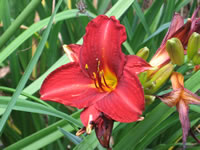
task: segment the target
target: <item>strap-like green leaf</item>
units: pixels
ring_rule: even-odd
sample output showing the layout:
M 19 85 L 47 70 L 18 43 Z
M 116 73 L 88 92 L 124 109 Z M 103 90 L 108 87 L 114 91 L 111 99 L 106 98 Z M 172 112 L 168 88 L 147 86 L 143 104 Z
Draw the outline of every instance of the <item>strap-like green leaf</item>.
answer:
M 30 75 L 41 54 L 42 52 L 48 37 L 53 21 L 55 15 L 62 2 L 62 0 L 59 0 L 58 4 L 56 6 L 54 13 L 53 13 L 49 22 L 47 28 L 44 33 L 41 41 L 38 46 L 38 47 L 34 56 L 31 60 L 28 66 L 17 87 L 16 90 L 13 95 L 10 102 L 9 102 L 5 112 L 4 113 L 0 121 L 0 134 L 2 134 L 2 132 L 4 125 L 6 122 L 16 102 L 18 97 L 25 86 L 26 82 L 27 82 Z

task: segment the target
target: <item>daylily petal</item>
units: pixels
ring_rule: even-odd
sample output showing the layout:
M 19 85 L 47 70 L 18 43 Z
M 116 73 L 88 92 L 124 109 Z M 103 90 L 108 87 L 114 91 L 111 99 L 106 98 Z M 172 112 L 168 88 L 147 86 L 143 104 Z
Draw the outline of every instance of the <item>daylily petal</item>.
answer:
M 182 26 L 184 25 L 184 20 L 182 16 L 180 14 L 176 13 L 175 13 L 172 20 L 169 28 L 168 31 L 165 36 L 163 40 L 161 45 L 164 45 L 168 39 L 170 39 L 175 32 Z
M 136 75 L 137 74 L 132 74 L 132 73 L 125 69 L 124 68 L 123 74 L 115 90 L 101 100 L 96 103 L 98 105 L 96 105 L 98 110 L 104 113 L 114 120 L 121 122 L 130 122 L 137 121 L 142 113 L 142 110 L 144 110 L 144 95 L 141 84 L 140 83 Z
M 109 143 L 112 131 L 113 124 L 113 120 L 112 119 L 107 117 L 102 113 L 96 109 L 94 105 L 91 106 L 85 109 L 81 113 L 80 118 L 84 126 L 86 127 L 90 124 L 92 124 L 94 126 L 97 137 L 99 141 L 103 147 L 109 148 Z
M 186 144 L 185 146 L 187 138 L 190 127 L 190 123 L 189 119 L 188 114 L 189 109 L 187 104 L 182 100 L 181 99 L 177 105 L 177 109 L 179 113 L 179 118 L 181 122 L 183 134 L 183 139 L 182 137 L 183 145 L 183 149 L 187 148 L 186 147 Z
M 110 147 L 109 144 L 110 139 L 112 131 L 113 125 L 113 120 L 110 119 L 104 116 L 101 117 L 100 116 L 95 124 L 95 131 L 98 139 L 100 143 L 103 147 L 108 148 Z
M 91 21 L 87 26 L 83 44 L 80 54 L 80 65 L 85 73 L 88 75 L 93 76 L 93 73 L 95 73 L 102 69 L 106 72 L 103 73 L 110 72 L 112 72 L 116 76 L 120 76 L 122 72 L 125 61 L 124 62 L 125 57 L 121 50 L 121 45 L 126 39 L 126 34 L 125 27 L 119 23 L 119 21 L 115 19 L 115 17 L 108 18 L 108 17 L 104 15 L 101 15 Z
M 182 43 L 184 47 L 187 45 L 188 40 L 190 36 L 189 34 L 188 34 L 191 28 L 192 21 L 190 20 L 188 20 L 186 24 L 185 24 L 171 36 L 171 38 L 174 37 L 179 38 Z
M 195 19 L 197 15 L 199 10 L 200 10 L 200 5 L 194 12 L 191 18 L 191 20 L 195 20 Z
M 64 105 L 68 105 L 73 106 L 79 108 L 83 108 L 87 107 L 91 105 L 100 99 L 105 96 L 106 93 L 99 93 L 92 82 L 93 82 L 91 79 L 84 75 L 80 68 L 78 63 L 69 63 L 67 64 L 62 66 L 58 68 L 49 75 L 45 80 L 42 86 L 40 91 L 41 97 L 41 99 L 45 100 L 49 100 L 64 104 Z
M 164 46 L 160 47 L 156 52 L 152 59 L 150 60 L 149 64 L 154 67 L 155 66 L 160 67 L 166 64 L 170 61 L 170 58 L 167 51 L 166 50 L 165 44 Z
M 185 88 L 184 87 L 184 92 L 182 94 L 182 99 L 189 104 L 193 104 L 200 105 L 200 97 L 190 91 Z
M 190 35 L 194 32 L 200 33 L 200 18 L 197 19 L 196 17 L 200 9 L 200 5 L 195 11 L 192 16 L 191 20 L 192 20 L 191 30 L 189 35 Z
M 184 88 L 184 76 L 181 74 L 177 72 L 173 72 L 171 78 L 172 85 L 173 89 L 177 89 L 182 88 L 180 89 Z
M 101 112 L 96 109 L 94 105 L 96 104 L 93 105 L 88 107 L 83 110 L 80 115 L 80 118 L 82 122 L 85 127 L 90 123 L 95 121 L 101 114 Z
M 137 56 L 133 55 L 129 55 L 127 56 L 126 57 L 127 61 L 126 62 L 125 68 L 131 72 L 138 74 L 147 70 L 152 69 L 152 67 L 144 60 Z
M 158 96 L 158 99 L 159 97 L 162 101 L 163 102 L 170 107 L 172 107 L 176 105 L 179 101 L 180 93 L 181 95 L 182 90 L 175 90 L 171 92 L 161 96 Z
M 191 29 L 189 35 L 192 35 L 193 31 L 194 32 L 200 33 L 200 18 L 196 19 L 192 21 Z
M 78 58 L 81 46 L 82 45 L 75 44 L 71 44 L 69 45 L 63 45 L 63 48 L 64 50 L 71 62 L 78 62 L 79 58 Z
M 200 33 L 200 18 L 197 19 L 196 17 L 200 9 L 200 6 L 199 6 L 192 15 L 192 19 L 191 17 L 192 22 L 190 34 L 194 33 L 192 32 L 196 32 Z

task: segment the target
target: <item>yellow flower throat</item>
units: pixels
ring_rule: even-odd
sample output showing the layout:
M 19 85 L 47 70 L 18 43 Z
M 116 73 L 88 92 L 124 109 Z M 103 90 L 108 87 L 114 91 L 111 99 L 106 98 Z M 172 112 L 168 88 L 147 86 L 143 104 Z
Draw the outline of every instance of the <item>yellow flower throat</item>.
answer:
M 110 92 L 116 88 L 118 80 L 117 79 L 116 75 L 112 72 L 111 72 L 107 66 L 105 67 L 103 68 L 105 69 L 100 70 L 100 61 L 98 61 L 98 65 L 97 72 L 93 72 L 93 74 L 92 78 L 94 81 L 94 86 L 101 92 Z M 89 69 L 89 68 L 87 64 L 85 66 L 86 71 L 87 70 Z

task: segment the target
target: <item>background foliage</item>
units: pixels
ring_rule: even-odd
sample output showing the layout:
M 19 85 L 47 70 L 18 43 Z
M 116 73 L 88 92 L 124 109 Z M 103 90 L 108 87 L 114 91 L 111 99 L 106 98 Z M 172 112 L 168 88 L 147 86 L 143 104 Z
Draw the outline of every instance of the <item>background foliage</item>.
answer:
M 74 134 L 82 125 L 79 119 L 80 111 L 74 108 L 51 102 L 40 101 L 38 91 L 45 77 L 53 70 L 59 66 L 69 62 L 68 58 L 63 54 L 62 44 L 80 43 L 85 32 L 85 28 L 87 24 L 91 19 L 100 14 L 105 14 L 109 16 L 115 16 L 126 27 L 127 35 L 127 40 L 123 45 L 123 50 L 125 54 L 134 54 L 142 47 L 147 46 L 150 50 L 150 59 L 158 48 L 168 28 L 174 12 L 178 12 L 186 18 L 190 17 L 195 9 L 199 4 L 199 0 L 94 0 L 86 0 L 84 1 L 87 6 L 86 11 L 82 12 L 75 7 L 79 0 L 61 0 L 57 1 L 51 0 L 21 0 L 20 2 L 16 0 L 0 0 L 0 104 L 0 113 L 1 117 L 0 128 L 1 132 L 0 143 L 0 148 L 4 148 L 10 150 L 22 149 L 27 150 L 40 149 L 58 149 L 62 150 L 67 149 L 85 150 L 92 149 L 103 149 L 99 144 L 93 131 L 90 136 L 75 137 Z M 174 108 L 170 108 L 156 99 L 153 103 L 147 105 L 144 114 L 145 119 L 142 122 L 126 124 L 122 123 L 116 123 L 113 131 L 113 148 L 117 150 L 126 149 L 160 149 L 176 149 L 181 147 L 181 139 L 182 133 L 179 121 L 178 114 Z M 189 66 L 185 65 L 177 70 L 184 74 L 186 79 L 185 86 L 190 90 L 199 94 L 200 84 L 200 72 L 185 74 L 192 69 Z M 200 110 L 198 106 L 190 106 L 190 120 L 195 133 L 199 132 L 200 117 L 199 116 Z M 189 137 L 187 145 L 194 149 L 200 149 L 200 145 L 195 145 L 193 139 Z M 162 91 L 166 92 L 170 85 L 168 81 L 164 86 L 157 94 Z

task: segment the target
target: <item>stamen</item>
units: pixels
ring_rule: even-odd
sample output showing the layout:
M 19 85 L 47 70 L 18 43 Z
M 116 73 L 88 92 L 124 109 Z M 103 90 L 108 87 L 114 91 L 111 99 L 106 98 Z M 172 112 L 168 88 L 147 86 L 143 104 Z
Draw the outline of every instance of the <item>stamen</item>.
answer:
M 94 79 L 91 75 L 88 70 L 89 68 L 88 64 L 85 64 L 85 69 L 89 77 L 90 78 L 94 80 Z
M 107 88 L 110 88 L 106 82 L 104 75 L 102 77 L 105 85 L 106 85 Z
M 101 71 L 100 70 L 100 61 L 97 62 L 97 72 Z M 98 60 L 98 58 L 96 59 Z
M 102 84 L 100 75 L 98 73 L 97 79 L 99 86 L 101 89 L 101 90 L 105 92 L 104 88 L 102 87 L 105 85 Z
M 97 75 L 94 71 L 93 73 L 95 86 L 96 88 L 100 88 L 102 91 L 106 91 L 103 89 L 103 83 L 102 85 L 101 79 L 99 75 L 99 72 Z
M 96 82 L 98 82 L 94 79 L 95 86 L 98 90 L 99 87 L 98 87 Z
M 93 72 L 94 79 L 98 78 L 97 77 L 95 72 Z
M 94 80 L 93 78 L 95 85 L 96 86 L 94 87 L 99 88 L 98 85 L 97 77 L 95 72 L 93 72 L 93 74 Z
M 85 69 L 88 70 L 88 64 L 85 64 Z
M 116 84 L 114 84 L 118 81 L 113 80 L 109 78 L 109 79 L 105 78 L 108 77 L 104 75 L 104 70 L 102 69 L 101 71 L 100 64 L 101 62 L 97 59 L 99 58 L 96 58 L 97 62 L 97 70 L 91 74 L 92 78 L 90 78 L 94 80 L 94 84 L 96 88 L 100 90 L 100 92 L 107 92 L 105 91 L 109 92 L 113 90 L 116 86 Z M 85 67 L 86 71 L 88 69 L 88 65 L 86 63 Z M 111 76 L 112 78 L 112 73 Z M 109 77 L 109 75 L 107 76 Z

